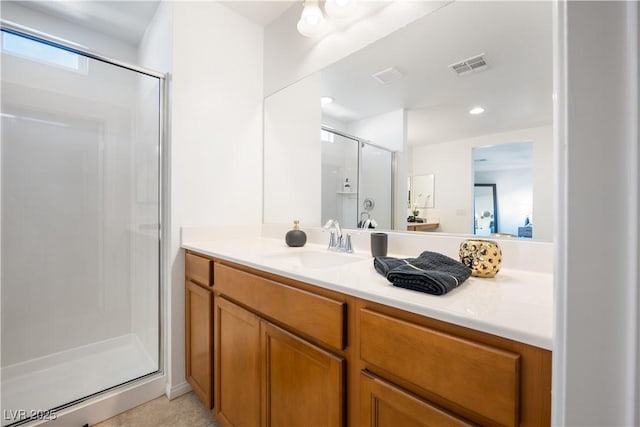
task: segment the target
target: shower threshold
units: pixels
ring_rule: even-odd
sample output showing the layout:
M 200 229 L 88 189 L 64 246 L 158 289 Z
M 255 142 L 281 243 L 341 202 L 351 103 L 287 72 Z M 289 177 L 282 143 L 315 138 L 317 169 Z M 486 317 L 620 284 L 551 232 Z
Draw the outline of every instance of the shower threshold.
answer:
M 1 386 L 2 427 L 18 421 L 21 416 L 35 414 L 44 417 L 55 417 L 55 413 L 50 413 L 52 409 L 156 371 L 158 366 L 145 350 L 136 334 L 126 334 L 117 337 L 4 367 L 0 370 Z

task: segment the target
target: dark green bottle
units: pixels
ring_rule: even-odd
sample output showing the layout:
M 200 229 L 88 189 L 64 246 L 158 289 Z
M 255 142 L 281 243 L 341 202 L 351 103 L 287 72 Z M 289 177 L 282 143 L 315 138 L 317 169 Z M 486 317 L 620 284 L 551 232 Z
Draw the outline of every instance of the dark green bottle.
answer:
M 295 219 L 293 230 L 287 231 L 285 238 L 286 244 L 291 247 L 300 247 L 304 246 L 307 240 L 306 233 L 299 229 L 299 225 L 300 221 Z

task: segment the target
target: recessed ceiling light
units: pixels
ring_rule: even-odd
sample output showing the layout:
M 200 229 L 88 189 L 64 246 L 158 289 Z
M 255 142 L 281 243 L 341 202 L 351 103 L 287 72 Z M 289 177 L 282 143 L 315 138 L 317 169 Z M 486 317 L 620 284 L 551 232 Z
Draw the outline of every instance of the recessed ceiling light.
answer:
M 484 108 L 480 106 L 476 106 L 469 111 L 469 114 L 473 115 L 477 115 L 482 114 L 485 110 Z
M 334 98 L 329 96 L 324 96 L 322 97 L 321 98 L 321 103 L 322 105 L 326 105 L 332 103 L 334 100 Z

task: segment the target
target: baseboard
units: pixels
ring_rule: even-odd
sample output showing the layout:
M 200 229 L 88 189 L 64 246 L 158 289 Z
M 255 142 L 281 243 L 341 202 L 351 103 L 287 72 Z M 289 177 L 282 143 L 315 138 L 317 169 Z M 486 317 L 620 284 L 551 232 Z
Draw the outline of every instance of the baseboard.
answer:
M 172 400 L 191 391 L 192 387 L 186 381 L 174 386 L 172 386 L 169 384 L 166 385 L 165 393 L 168 399 Z

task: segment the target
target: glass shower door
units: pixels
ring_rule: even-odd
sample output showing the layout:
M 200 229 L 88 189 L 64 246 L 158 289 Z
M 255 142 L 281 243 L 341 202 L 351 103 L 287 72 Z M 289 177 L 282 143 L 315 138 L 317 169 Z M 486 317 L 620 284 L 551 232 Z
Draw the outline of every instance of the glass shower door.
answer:
M 392 167 L 393 154 L 388 150 L 366 143 L 361 143 L 359 178 L 360 185 L 358 198 L 359 216 L 363 221 L 370 220 L 378 229 L 387 230 L 392 230 L 392 214 L 393 210 L 392 199 L 393 172 Z
M 321 130 L 321 149 L 322 155 L 321 164 L 322 168 L 321 219 L 322 225 L 330 219 L 336 219 L 345 228 L 356 228 L 357 224 L 358 180 L 358 141 L 354 139 L 326 130 Z
M 1 390 L 4 426 L 71 403 L 159 370 L 160 172 L 161 79 L 3 30 L 2 34 L 1 179 L 1 302 L 2 306 L 1 347 Z

